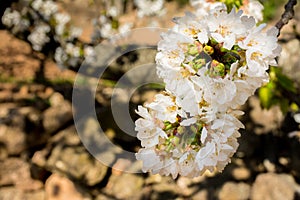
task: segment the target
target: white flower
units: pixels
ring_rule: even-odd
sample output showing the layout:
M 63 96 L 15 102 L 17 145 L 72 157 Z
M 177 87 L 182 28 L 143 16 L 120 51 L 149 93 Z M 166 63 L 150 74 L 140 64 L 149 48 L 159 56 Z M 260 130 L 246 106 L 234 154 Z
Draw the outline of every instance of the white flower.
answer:
M 10 9 L 12 8 L 7 8 L 4 13 L 2 17 L 2 23 L 6 26 L 13 29 L 10 30 L 15 34 L 19 32 L 22 32 L 26 30 L 30 25 L 30 23 L 28 19 L 22 17 L 20 13 L 18 11 L 14 10 Z
M 211 11 L 216 9 L 220 10 L 224 10 L 227 11 L 226 5 L 221 2 L 215 1 L 213 2 L 209 0 L 190 0 L 190 4 L 195 8 L 196 8 L 196 15 L 201 18 L 202 18 L 208 15 Z
M 202 18 L 218 10 L 217 14 L 221 12 L 227 12 L 227 9 L 225 3 L 221 3 L 223 2 L 219 0 L 212 0 L 214 1 L 208 0 L 190 0 L 190 4 L 196 9 L 196 15 L 200 18 Z M 264 7 L 263 6 L 259 1 L 253 0 L 244 0 L 240 3 L 242 4 L 240 8 L 239 9 L 243 10 L 243 15 L 249 16 L 253 16 L 255 18 L 256 22 L 262 21 L 263 19 L 263 15 L 262 11 Z M 233 0 L 231 4 L 230 2 L 232 8 L 233 7 L 233 3 L 234 1 Z
M 175 123 L 177 119 L 177 115 L 179 114 L 180 116 L 184 117 L 185 113 L 182 112 L 175 104 L 175 98 L 161 94 L 157 94 L 155 97 L 155 99 L 152 103 L 144 105 L 146 106 L 146 107 L 151 109 L 151 110 L 155 111 L 154 114 L 155 118 L 156 118 L 162 121 L 168 121 L 172 123 Z
M 42 7 L 44 2 L 42 1 L 44 0 L 34 0 L 31 5 L 33 9 L 37 10 L 37 11 Z
M 67 54 L 71 56 L 72 57 L 80 57 L 80 48 L 72 43 L 67 43 L 66 46 L 65 50 Z
M 191 177 L 195 177 L 195 173 L 196 175 L 199 171 L 196 163 L 195 160 L 196 151 L 192 150 L 187 152 L 186 152 L 182 155 L 178 161 L 179 168 L 179 172 L 182 176 Z
M 48 0 L 46 1 L 44 1 L 41 7 L 41 8 L 38 9 L 37 11 L 38 11 L 47 19 L 49 19 L 51 15 L 52 15 L 58 11 L 58 7 L 55 2 Z
M 118 9 L 114 6 L 110 6 L 112 7 L 109 7 L 108 11 L 107 9 L 107 14 L 112 17 L 117 17 L 119 14 Z
M 19 12 L 15 10 L 11 10 L 11 8 L 7 8 L 4 13 L 2 17 L 2 23 L 7 26 L 10 27 L 11 27 L 20 23 L 21 17 L 20 13 Z
M 150 114 L 147 109 L 141 106 L 139 106 L 137 111 L 138 112 L 136 113 L 143 117 L 135 121 L 136 128 L 134 129 L 138 132 L 137 134 L 137 138 L 141 140 L 141 145 L 144 147 L 152 147 L 158 144 L 159 142 L 159 137 L 163 138 L 168 136 L 166 134 L 162 129 L 164 125 L 163 122 L 154 117 L 151 111 Z
M 69 40 L 73 40 L 74 38 L 78 38 L 82 33 L 82 29 L 77 27 L 71 27 L 69 31 L 69 35 L 68 38 Z
M 209 28 L 211 36 L 218 42 L 220 43 L 224 42 L 224 43 L 223 47 L 230 50 L 235 43 L 236 43 L 236 39 L 243 36 L 245 34 L 247 26 L 243 23 L 241 19 L 242 11 L 240 11 L 236 13 L 234 9 L 232 9 L 232 11 L 228 14 L 224 12 L 223 12 L 218 15 L 209 15 L 207 21 Z
M 93 47 L 91 46 L 88 46 L 84 47 L 84 52 L 85 62 L 90 63 L 92 63 L 96 61 L 96 57 L 97 57 L 96 53 Z
M 50 30 L 50 27 L 48 25 L 44 24 L 38 24 L 30 34 L 28 37 L 28 39 L 31 43 L 32 44 L 32 48 L 37 51 L 40 51 L 46 43 L 50 41 L 50 39 L 47 35 L 47 34 Z
M 173 20 L 176 24 L 173 28 L 174 31 L 182 34 L 182 35 L 190 37 L 192 40 L 196 34 L 199 41 L 199 42 L 204 43 L 208 43 L 209 31 L 207 24 L 201 20 L 198 19 L 193 13 L 187 12 L 186 11 L 186 15 L 184 17 L 176 18 Z
M 69 15 L 62 13 L 55 13 L 54 16 L 54 18 L 57 24 L 55 28 L 55 31 L 57 35 L 62 36 L 65 32 L 65 27 L 66 25 L 70 20 L 71 19 Z
M 244 0 L 243 2 L 243 6 L 239 9 L 241 9 L 243 10 L 245 15 L 253 16 L 255 18 L 256 22 L 259 22 L 263 20 L 263 12 L 264 7 L 259 1 L 253 0 Z
M 173 29 L 161 35 L 162 39 L 158 44 L 158 52 L 156 56 L 157 74 L 164 80 L 167 95 L 157 95 L 154 102 L 144 106 L 147 108 L 140 107 L 139 114 L 143 117 L 136 121 L 136 128 L 143 147 L 137 154 L 138 159 L 144 161 L 143 170 L 164 175 L 171 174 L 174 179 L 178 174 L 189 177 L 201 176 L 206 170 L 212 171 L 222 171 L 238 148 L 237 138 L 241 136 L 238 130 L 245 127 L 236 117 L 242 113 L 236 109 L 245 103 L 249 96 L 253 95 L 257 88 L 269 80 L 267 72 L 270 64 L 276 64 L 275 58 L 280 54 L 280 48 L 277 42 L 277 30 L 272 28 L 266 32 L 261 31 L 263 26 L 256 27 L 254 17 L 243 16 L 241 11 L 236 12 L 233 8 L 229 14 L 225 9 L 219 7 L 208 12 L 205 17 L 198 19 L 194 14 L 188 14 L 182 18 L 178 18 L 174 20 L 176 24 Z M 150 156 L 155 160 L 152 164 L 145 160 L 144 152 L 150 152 Z
M 270 29 L 266 32 L 263 32 L 263 28 L 265 27 L 265 24 L 261 24 L 261 25 L 255 28 L 251 29 L 251 31 L 249 31 L 248 36 L 243 40 L 238 42 L 239 46 L 244 49 L 246 49 L 246 56 L 247 62 L 249 66 L 249 69 L 253 68 L 262 67 L 264 71 L 268 69 L 270 64 L 271 65 L 276 65 L 276 61 L 275 58 L 280 55 L 279 54 L 281 50 L 281 49 L 277 42 L 277 35 L 278 31 L 279 30 L 274 27 Z M 261 69 L 255 69 L 252 71 L 258 71 Z
M 164 0 L 134 0 L 134 4 L 137 6 L 138 12 L 138 17 L 148 16 L 158 14 L 162 11 L 164 3 Z
M 64 51 L 62 47 L 57 47 L 59 48 L 56 48 L 54 56 L 54 58 L 56 62 L 59 66 L 63 68 L 64 66 L 65 68 L 65 62 L 67 61 L 68 57 L 68 56 L 65 51 Z
M 143 166 L 142 170 L 145 172 L 153 170 L 153 167 L 155 170 L 155 167 L 158 168 L 157 165 L 160 165 L 160 157 L 156 154 L 155 147 L 151 147 L 153 148 L 141 148 L 137 154 L 136 152 L 136 156 L 137 160 L 142 160 L 143 162 Z

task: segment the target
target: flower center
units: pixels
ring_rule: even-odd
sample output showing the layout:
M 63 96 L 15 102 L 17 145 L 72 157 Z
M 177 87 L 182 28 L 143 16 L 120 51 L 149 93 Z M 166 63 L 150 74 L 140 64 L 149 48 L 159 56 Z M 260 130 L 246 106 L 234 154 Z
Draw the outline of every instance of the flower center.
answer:
M 231 64 L 238 62 L 238 67 L 244 66 L 245 62 L 245 50 L 241 49 L 238 45 L 234 45 L 231 50 L 223 48 L 223 44 L 217 42 L 213 39 L 210 39 L 207 44 L 202 44 L 197 40 L 192 44 L 187 44 L 187 49 L 185 55 L 185 59 L 183 63 L 182 67 L 186 67 L 186 65 L 193 69 L 197 72 L 201 68 L 209 63 L 208 68 L 207 75 L 213 78 L 218 77 L 223 77 L 230 72 Z

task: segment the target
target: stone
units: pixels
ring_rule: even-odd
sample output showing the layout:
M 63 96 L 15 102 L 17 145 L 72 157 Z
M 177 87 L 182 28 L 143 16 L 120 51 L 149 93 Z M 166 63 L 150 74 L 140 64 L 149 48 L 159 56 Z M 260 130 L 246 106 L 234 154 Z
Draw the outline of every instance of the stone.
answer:
M 40 189 L 43 185 L 41 181 L 35 180 L 31 178 L 30 168 L 29 164 L 22 160 L 17 158 L 9 158 L 0 163 L 0 173 L 1 171 L 0 178 L 0 186 L 7 185 L 14 185 L 18 188 L 24 190 L 35 190 Z
M 232 172 L 232 176 L 237 180 L 246 180 L 250 178 L 251 174 L 250 170 L 244 167 L 236 167 L 238 168 L 234 168 Z
M 18 127 L 9 126 L 2 124 L 0 124 L 0 143 L 4 144 L 6 150 L 9 155 L 17 155 L 23 152 L 26 148 L 26 134 L 23 130 Z
M 46 198 L 45 195 L 45 191 L 43 190 L 39 190 L 35 191 L 26 193 L 24 193 L 24 199 L 27 200 L 44 200 Z
M 96 196 L 95 200 L 115 200 L 115 199 L 107 196 L 103 194 L 100 194 Z
M 195 194 L 190 198 L 193 200 L 207 200 L 208 198 L 208 191 L 206 190 L 201 190 Z
M 123 175 L 112 175 L 109 179 L 109 181 L 105 189 L 106 193 L 107 193 L 114 196 L 119 199 L 140 199 L 141 193 L 142 188 L 144 183 L 144 179 L 142 177 L 135 174 L 125 173 L 121 174 Z
M 81 141 L 77 133 L 77 131 L 74 125 L 71 125 L 65 129 L 58 132 L 52 139 L 54 142 L 58 142 L 63 141 L 64 145 L 72 146 L 76 146 L 80 144 L 81 142 Z
M 63 101 L 60 103 L 53 103 L 54 105 L 45 110 L 43 114 L 43 119 L 42 123 L 44 128 L 47 133 L 53 133 L 63 126 L 69 121 L 72 120 L 73 117 L 72 112 L 72 108 L 71 104 L 67 101 Z M 60 100 L 56 100 L 59 102 L 60 102 Z
M 45 195 L 47 200 L 64 200 L 68 199 L 77 200 L 90 200 L 91 198 L 82 190 L 69 179 L 63 176 L 56 174 L 52 174 L 47 180 L 45 184 Z
M 162 176 L 162 178 L 161 182 L 153 185 L 152 188 L 150 199 L 176 199 L 180 194 L 181 196 L 181 190 L 174 179 L 170 176 Z
M 0 186 L 0 200 L 25 200 L 24 192 L 15 188 L 16 187 L 3 187 L 1 188 Z
M 60 171 L 68 174 L 73 178 L 85 181 L 89 186 L 95 185 L 101 182 L 104 178 L 107 172 L 107 167 L 91 157 L 85 150 L 83 147 L 67 147 L 63 148 L 62 145 L 58 145 L 53 149 L 49 158 L 46 165 L 53 171 Z
M 104 178 L 107 172 L 107 167 L 103 165 L 103 164 L 96 160 L 94 160 L 92 165 L 90 166 L 88 170 L 85 174 L 85 179 L 87 183 L 89 186 L 93 186 L 101 182 Z
M 36 151 L 32 157 L 31 160 L 33 164 L 35 164 L 40 167 L 44 167 L 46 164 L 46 156 L 48 152 L 42 150 L 40 151 Z
M 276 130 L 279 128 L 283 121 L 284 117 L 281 111 L 279 106 L 276 105 L 271 107 L 269 110 L 261 108 L 259 99 L 257 97 L 253 96 L 249 98 L 249 103 L 252 108 L 250 112 L 251 119 L 252 119 L 254 123 L 259 125 L 260 126 L 255 126 L 254 131 L 255 133 L 259 135 L 261 134 L 265 134 L 274 130 Z
M 63 95 L 59 94 L 61 93 L 56 92 L 54 93 L 50 96 L 49 101 L 50 105 L 54 107 L 57 106 L 59 106 L 64 103 L 64 99 Z
M 179 177 L 177 181 L 177 185 L 180 191 L 181 191 L 180 194 L 185 196 L 189 196 L 196 192 L 198 188 L 197 185 L 192 185 L 193 181 L 193 179 L 181 176 L 182 177 Z
M 9 156 L 8 155 L 7 149 L 6 149 L 4 144 L 2 143 L 0 143 L 0 161 L 5 159 Z
M 251 192 L 251 199 L 254 200 L 283 200 L 281 199 L 289 200 L 293 200 L 294 198 L 295 193 L 299 188 L 299 187 L 296 183 L 292 175 L 286 174 L 264 173 L 266 174 L 259 174 L 256 178 L 255 182 L 253 184 Z
M 282 45 L 282 50 L 281 55 L 278 60 L 279 66 L 284 66 L 283 68 L 283 72 L 289 76 L 291 78 L 296 81 L 299 81 L 299 78 L 298 78 L 300 74 L 299 71 L 300 67 L 299 63 L 300 59 L 299 58 L 300 54 L 299 52 L 300 44 L 299 40 L 295 38 L 296 39 L 292 39 Z
M 240 183 L 228 182 L 224 184 L 220 190 L 218 196 L 220 200 L 245 200 L 249 199 L 250 193 L 250 189 L 251 189 L 249 185 L 245 183 Z

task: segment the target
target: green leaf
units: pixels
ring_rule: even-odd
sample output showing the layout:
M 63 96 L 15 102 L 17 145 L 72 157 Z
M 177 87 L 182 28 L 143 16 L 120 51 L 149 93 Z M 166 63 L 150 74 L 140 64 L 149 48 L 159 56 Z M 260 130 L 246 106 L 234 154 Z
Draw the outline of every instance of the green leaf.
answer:
M 273 67 L 271 70 L 273 71 L 271 72 L 275 72 L 277 83 L 278 81 L 278 84 L 282 89 L 295 93 L 297 92 L 293 82 L 290 78 L 282 73 L 282 69 L 277 67 Z
M 270 86 L 268 87 L 269 84 L 267 84 L 267 85 L 259 89 L 258 93 L 260 101 L 262 107 L 268 109 L 271 107 L 272 103 L 272 99 L 273 95 L 272 88 Z
M 289 112 L 289 100 L 285 98 L 281 98 L 283 99 L 280 99 L 279 104 L 280 102 L 280 108 L 282 112 L 284 115 L 287 114 L 288 110 Z
M 278 75 L 277 74 L 277 79 L 280 86 L 284 89 L 291 92 L 296 93 L 296 89 L 292 80 L 286 76 L 282 74 Z

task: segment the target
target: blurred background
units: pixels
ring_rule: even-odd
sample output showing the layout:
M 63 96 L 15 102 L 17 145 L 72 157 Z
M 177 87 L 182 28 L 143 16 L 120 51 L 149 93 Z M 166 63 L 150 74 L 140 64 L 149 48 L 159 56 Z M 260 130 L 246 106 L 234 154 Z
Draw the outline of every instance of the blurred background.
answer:
M 141 65 L 155 63 L 156 45 L 159 38 L 157 34 L 149 35 L 138 33 L 133 36 L 129 33 L 138 28 L 153 27 L 166 29 L 174 26 L 173 17 L 183 16 L 185 11 L 193 11 L 188 0 L 151 1 L 147 5 L 144 1 L 120 0 L 58 0 L 54 1 L 32 0 L 7 1 L 1 3 L 0 44 L 0 200 L 59 200 L 162 199 L 193 200 L 204 199 L 239 200 L 248 199 L 265 200 L 300 199 L 300 22 L 300 5 L 295 5 L 295 16 L 281 31 L 279 41 L 283 48 L 282 55 L 278 58 L 279 68 L 274 67 L 270 69 L 270 83 L 263 87 L 240 108 L 246 113 L 240 119 L 247 127 L 241 131 L 240 146 L 232 161 L 222 173 L 209 173 L 194 179 L 179 177 L 174 180 L 170 177 L 138 173 L 128 173 L 121 170 L 131 168 L 140 168 L 135 160 L 126 159 L 117 149 L 109 149 L 101 154 L 113 168 L 109 167 L 98 160 L 88 152 L 75 127 L 73 117 L 74 112 L 78 112 L 72 102 L 73 85 L 80 67 L 84 61 L 92 66 L 94 61 L 99 65 L 108 63 L 101 77 L 94 77 L 93 71 L 79 75 L 85 77 L 92 77 L 97 86 L 94 102 L 97 119 L 85 120 L 83 134 L 88 134 L 97 128 L 94 124 L 100 124 L 105 135 L 116 147 L 135 153 L 140 147 L 140 142 L 133 134 L 129 135 L 123 132 L 115 121 L 111 109 L 111 100 L 114 88 L 120 77 L 131 69 Z M 164 88 L 160 84 L 147 84 L 135 89 L 128 102 L 130 114 L 133 120 L 138 119 L 133 110 L 145 102 L 151 101 L 154 95 Z M 274 26 L 283 12 L 286 1 L 262 0 L 264 20 L 269 26 Z M 103 55 L 93 48 L 101 43 L 108 42 Z M 91 95 L 84 88 L 76 88 L 78 95 Z M 120 90 L 117 95 L 126 95 L 126 90 Z M 103 60 L 105 56 L 112 58 L 109 62 Z M 131 81 L 137 77 L 142 78 L 137 74 Z

